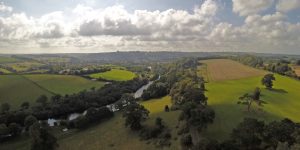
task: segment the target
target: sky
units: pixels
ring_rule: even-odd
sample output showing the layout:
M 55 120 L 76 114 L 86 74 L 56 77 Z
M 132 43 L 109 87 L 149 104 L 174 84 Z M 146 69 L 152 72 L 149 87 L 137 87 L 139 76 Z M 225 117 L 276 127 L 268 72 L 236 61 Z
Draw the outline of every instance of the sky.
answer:
M 0 53 L 80 53 L 122 51 L 177 51 L 224 52 L 228 51 L 251 52 L 267 53 L 300 54 L 300 0 L 97 0 L 0 0 Z

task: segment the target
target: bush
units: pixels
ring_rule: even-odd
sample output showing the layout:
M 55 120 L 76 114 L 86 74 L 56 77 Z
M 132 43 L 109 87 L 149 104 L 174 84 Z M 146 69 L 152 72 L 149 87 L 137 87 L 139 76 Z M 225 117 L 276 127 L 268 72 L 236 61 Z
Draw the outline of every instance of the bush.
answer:
M 79 128 L 82 129 L 87 127 L 89 123 L 89 120 L 84 116 L 79 116 L 79 117 L 74 120 L 73 119 L 74 125 L 75 128 Z

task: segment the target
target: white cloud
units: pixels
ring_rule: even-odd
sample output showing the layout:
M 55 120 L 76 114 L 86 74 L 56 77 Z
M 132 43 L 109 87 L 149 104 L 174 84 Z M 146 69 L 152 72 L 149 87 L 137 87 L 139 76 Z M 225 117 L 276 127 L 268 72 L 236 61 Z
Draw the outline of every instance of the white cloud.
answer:
M 277 10 L 283 12 L 287 12 L 300 8 L 300 0 L 279 0 L 276 6 Z
M 191 11 L 171 9 L 160 11 L 137 10 L 130 12 L 120 5 L 113 6 L 102 9 L 96 9 L 86 5 L 78 5 L 74 8 L 70 10 L 52 12 L 39 17 L 31 17 L 24 13 L 11 13 L 7 15 L 0 16 L 0 52 L 9 49 L 14 50 L 14 52 L 24 52 L 19 50 L 26 50 L 32 52 L 74 52 L 94 52 L 114 50 L 179 50 L 202 51 L 262 51 L 266 52 L 271 51 L 287 50 L 295 52 L 299 51 L 300 43 L 300 23 L 291 23 L 286 20 L 287 16 L 281 12 L 276 12 L 272 14 L 262 15 L 258 12 L 268 8 L 266 1 L 272 4 L 270 0 L 265 0 L 259 4 L 250 4 L 252 2 L 238 3 L 241 6 L 235 11 L 246 18 L 242 25 L 234 25 L 228 22 L 220 22 L 217 16 L 219 9 L 218 2 L 214 0 L 207 0 L 201 5 L 196 7 Z M 254 6 L 258 7 L 251 11 Z M 234 0 L 234 4 L 238 1 Z
M 13 11 L 13 8 L 9 6 L 4 5 L 4 3 L 2 2 L 0 2 L 0 12 L 9 12 L 9 13 Z
M 249 15 L 256 14 L 267 9 L 273 4 L 274 0 L 232 0 L 233 2 L 233 12 L 237 13 L 241 16 L 245 16 Z

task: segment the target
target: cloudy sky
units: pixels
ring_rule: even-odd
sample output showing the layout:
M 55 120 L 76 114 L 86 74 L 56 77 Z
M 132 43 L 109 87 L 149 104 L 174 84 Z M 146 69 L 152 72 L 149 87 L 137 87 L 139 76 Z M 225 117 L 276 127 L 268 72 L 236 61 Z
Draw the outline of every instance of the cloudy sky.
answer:
M 98 0 L 0 0 L 0 53 L 57 53 L 80 52 L 84 53 L 88 52 L 127 51 L 133 50 L 146 51 L 231 51 L 251 52 L 300 54 L 300 0 Z

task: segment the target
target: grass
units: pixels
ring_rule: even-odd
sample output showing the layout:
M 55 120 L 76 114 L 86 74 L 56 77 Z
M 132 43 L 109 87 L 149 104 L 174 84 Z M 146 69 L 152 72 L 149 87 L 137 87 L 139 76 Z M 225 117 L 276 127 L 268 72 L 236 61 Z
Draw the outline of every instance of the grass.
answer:
M 13 109 L 19 108 L 22 102 L 27 101 L 34 105 L 36 99 L 43 94 L 50 96 L 54 94 L 70 94 L 78 92 L 85 89 L 89 89 L 92 87 L 102 87 L 104 83 L 88 80 L 77 76 L 57 75 L 51 75 L 44 74 L 40 75 L 0 75 L 0 103 L 7 102 L 11 105 Z
M 2 68 L 0 68 L 0 72 L 5 73 L 3 74 L 7 74 L 12 73 L 10 71 Z
M 100 73 L 90 74 L 89 76 L 93 78 L 102 78 L 107 80 L 124 81 L 130 80 L 134 78 L 135 76 L 136 78 L 136 74 L 130 71 L 117 69 L 113 69 L 111 70 L 106 72 Z
M 209 77 L 207 69 L 207 64 L 204 63 L 200 65 L 197 67 L 198 72 L 197 70 L 197 75 L 203 77 L 204 79 L 204 81 L 209 82 Z
M 267 121 L 267 122 L 271 121 L 285 118 L 289 118 L 296 122 L 300 121 L 299 113 L 300 103 L 299 96 L 300 98 L 300 82 L 288 77 L 276 75 L 276 80 L 274 83 L 274 90 L 268 90 L 264 88 L 261 84 L 261 80 L 262 76 L 252 77 L 232 80 L 222 81 L 209 82 L 206 86 L 207 90 L 206 94 L 208 98 L 208 104 L 214 109 L 216 113 L 216 117 L 214 123 L 208 127 L 208 128 L 204 133 L 205 136 L 215 139 L 222 140 L 228 138 L 233 128 L 237 126 L 238 123 L 242 121 L 244 117 L 252 117 Z M 237 104 L 238 98 L 245 93 L 253 91 L 255 87 L 260 87 L 262 90 L 262 100 L 268 103 L 260 110 L 255 104 L 251 112 L 246 112 L 246 106 Z
M 112 119 L 104 122 L 96 126 L 89 128 L 88 129 L 69 136 L 58 141 L 60 145 L 60 150 L 77 150 L 84 149 L 95 150 L 99 149 L 104 150 L 120 150 L 118 149 L 124 150 L 131 149 L 135 150 L 140 149 L 145 150 L 149 150 L 158 149 L 152 144 L 147 144 L 146 141 L 140 141 L 138 133 L 132 131 L 124 126 L 124 118 L 122 118 L 122 115 L 119 111 Z M 165 123 L 173 130 L 172 135 L 175 136 L 175 127 L 177 123 L 177 118 L 179 111 L 168 112 L 164 112 L 164 105 L 171 105 L 170 97 L 162 97 L 164 98 L 146 101 L 141 103 L 143 105 L 150 111 L 150 118 L 144 123 L 148 125 L 153 125 L 155 120 L 158 116 L 162 118 Z M 175 150 L 179 149 L 177 141 L 172 140 L 172 145 L 169 149 Z
M 6 102 L 10 104 L 13 110 L 14 109 L 19 108 L 19 107 L 22 103 L 23 102 L 27 101 L 31 103 L 31 104 L 35 102 L 35 101 L 40 95 L 44 94 L 49 96 L 52 94 L 42 89 L 31 82 L 23 78 L 22 76 L 18 75 L 1 75 L 0 78 L 0 103 Z
M 42 87 L 54 93 L 59 94 L 71 94 L 79 92 L 85 89 L 89 89 L 93 87 L 98 88 L 103 86 L 105 84 L 102 82 L 92 81 L 81 77 L 68 75 L 53 75 L 45 74 L 41 74 L 39 75 L 24 75 L 26 78 L 32 81 Z
M 0 64 L 3 63 L 9 63 L 18 62 L 19 60 L 15 58 L 11 57 L 6 57 L 0 56 Z
M 22 72 L 30 70 L 28 69 L 37 68 L 42 66 L 45 65 L 37 62 L 32 62 L 28 61 L 28 62 L 17 63 L 13 63 L 5 64 L 8 66 L 12 68 L 18 72 Z
M 252 77 L 262 75 L 266 72 L 264 71 L 258 70 L 244 65 L 239 63 L 238 62 L 226 59 L 212 59 L 208 60 L 205 60 L 200 62 L 207 64 L 207 75 L 206 75 L 209 81 L 220 81 L 236 79 Z
M 137 150 L 139 149 L 144 150 L 150 150 L 157 149 L 154 145 L 145 141 L 141 141 L 139 137 L 138 132 L 132 132 L 129 128 L 125 128 L 124 119 L 121 113 L 117 112 L 113 118 L 109 120 L 105 121 L 98 125 L 93 126 L 84 130 L 70 130 L 67 132 L 62 132 L 57 129 L 53 131 L 58 139 L 59 146 L 59 150 L 79 150 L 83 149 L 94 150 L 130 150 L 128 149 Z M 177 123 L 178 116 L 180 112 L 178 111 L 164 112 L 164 105 L 171 105 L 171 100 L 169 96 L 167 96 L 159 99 L 155 99 L 140 103 L 150 110 L 149 119 L 144 123 L 147 125 L 153 125 L 157 116 L 161 117 L 168 127 L 172 130 L 172 143 L 171 147 L 163 149 L 174 150 L 179 150 L 179 140 L 173 140 L 177 136 L 175 127 Z M 18 139 L 0 145 L 0 149 L 3 150 L 17 149 L 20 150 L 30 150 L 30 138 L 25 136 Z

